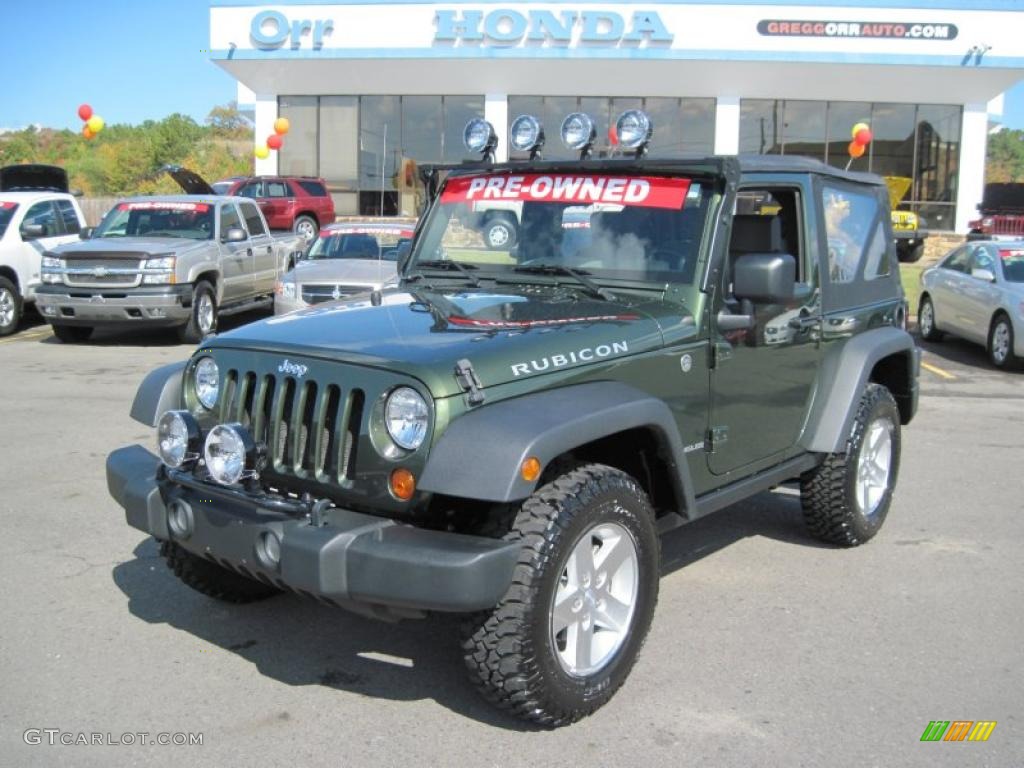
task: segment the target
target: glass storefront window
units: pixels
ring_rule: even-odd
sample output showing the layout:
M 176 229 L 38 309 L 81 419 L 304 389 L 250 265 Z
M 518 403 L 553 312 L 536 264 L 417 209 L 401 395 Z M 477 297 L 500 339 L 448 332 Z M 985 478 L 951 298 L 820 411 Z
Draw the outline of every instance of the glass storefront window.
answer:
M 871 107 L 870 103 L 854 102 L 828 102 L 827 140 L 827 155 L 824 161 L 836 167 L 844 168 L 850 159 L 848 149 L 852 137 L 851 132 L 854 125 L 861 122 L 871 123 Z M 870 155 L 866 154 L 850 167 L 855 170 L 868 170 Z
M 401 147 L 402 156 L 412 158 L 418 163 L 438 163 L 442 162 L 443 109 L 441 96 L 402 96 L 401 101 L 402 142 Z
M 473 96 L 443 96 L 444 126 L 442 137 L 442 161 L 447 164 L 458 163 L 471 158 L 464 144 L 463 137 L 466 124 L 475 118 L 484 116 L 484 102 L 481 97 Z M 417 162 L 421 162 L 417 156 L 413 155 Z
M 279 173 L 287 175 L 318 175 L 318 96 L 282 96 L 279 100 L 279 116 L 287 118 L 292 126 L 279 152 Z
M 825 159 L 827 108 L 826 102 L 812 101 L 785 100 L 783 109 L 784 121 L 782 131 L 782 154 L 806 156 L 821 160 Z
M 741 104 L 739 153 L 768 154 L 780 154 L 782 150 L 781 125 L 783 102 L 778 100 L 753 100 L 743 99 Z
M 869 148 L 871 155 L 871 171 L 884 176 L 913 178 L 915 122 L 916 105 L 904 104 L 877 104 L 873 105 L 870 123 L 873 139 Z
M 315 175 L 322 176 L 332 191 L 355 191 L 359 186 L 358 156 L 358 138 L 359 124 L 358 97 L 350 96 L 325 96 L 320 98 L 320 138 L 319 171 Z
M 364 190 L 389 190 L 394 188 L 394 178 L 401 153 L 402 144 L 399 96 L 365 96 L 360 98 L 359 165 L 359 176 L 360 188 Z

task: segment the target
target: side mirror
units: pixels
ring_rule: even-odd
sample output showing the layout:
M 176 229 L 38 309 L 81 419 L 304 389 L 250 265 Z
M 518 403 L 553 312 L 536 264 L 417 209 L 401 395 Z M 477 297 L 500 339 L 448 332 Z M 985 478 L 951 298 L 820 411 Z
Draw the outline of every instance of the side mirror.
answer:
M 405 243 L 401 243 L 397 248 L 397 272 L 400 276 L 403 274 L 410 259 L 411 255 L 411 245 L 410 241 Z
M 95 228 L 91 227 L 85 227 L 80 229 L 79 236 L 81 240 L 87 240 L 92 238 Z
M 734 264 L 733 281 L 733 293 L 739 299 L 764 304 L 784 304 L 793 300 L 796 276 L 796 259 L 790 254 L 754 253 L 740 256 Z
M 977 279 L 988 282 L 995 282 L 996 278 L 993 272 L 990 269 L 976 268 L 971 270 L 971 276 Z
M 230 227 L 223 236 L 223 241 L 229 243 L 242 242 L 246 240 L 247 236 L 244 230 L 239 227 Z
M 47 236 L 47 229 L 45 225 L 41 224 L 26 224 L 21 227 L 20 232 L 23 240 L 33 240 L 45 237 Z

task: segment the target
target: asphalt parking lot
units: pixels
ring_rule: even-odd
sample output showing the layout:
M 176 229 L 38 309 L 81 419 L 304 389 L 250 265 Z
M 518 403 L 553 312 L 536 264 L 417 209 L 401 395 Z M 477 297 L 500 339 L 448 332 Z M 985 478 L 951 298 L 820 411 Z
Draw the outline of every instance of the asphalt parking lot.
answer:
M 1020 765 L 1024 762 L 1024 605 L 1022 459 L 1024 374 L 991 370 L 981 349 L 954 340 L 926 347 L 919 417 L 906 429 L 896 500 L 879 538 L 856 550 L 837 550 L 817 544 L 802 532 L 798 496 L 782 488 L 671 533 L 664 540 L 660 602 L 647 645 L 629 681 L 608 706 L 580 724 L 555 731 L 536 730 L 502 716 L 478 699 L 464 679 L 450 617 L 390 626 L 289 596 L 242 607 L 221 605 L 182 586 L 163 564 L 152 541 L 127 525 L 105 488 L 104 461 L 109 450 L 131 442 L 153 443 L 152 431 L 127 417 L 136 386 L 149 369 L 190 354 L 167 333 L 128 337 L 103 334 L 86 346 L 61 346 L 38 321 L 0 342 L 0 510 L 4 523 L 0 551 L 0 765 L 236 765 L 242 763 L 354 766 L 769 765 L 789 766 Z M 986 743 L 921 743 L 930 720 L 995 720 L 998 724 Z M 141 743 L 113 746 L 27 744 L 28 728 L 113 736 L 147 732 Z M 202 733 L 202 746 L 149 744 L 157 733 Z

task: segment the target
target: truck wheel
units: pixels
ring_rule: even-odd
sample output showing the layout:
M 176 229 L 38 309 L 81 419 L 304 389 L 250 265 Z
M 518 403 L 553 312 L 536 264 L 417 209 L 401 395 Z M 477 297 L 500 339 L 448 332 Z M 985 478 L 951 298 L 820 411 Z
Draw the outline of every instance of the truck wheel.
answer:
M 486 224 L 484 230 L 484 240 L 488 248 L 492 250 L 508 250 L 515 245 L 517 238 L 517 231 L 514 223 L 504 216 L 499 216 L 490 219 Z
M 523 503 L 506 538 L 523 543 L 510 590 L 494 609 L 469 617 L 463 627 L 463 653 L 472 681 L 489 701 L 520 718 L 552 726 L 568 724 L 590 714 L 607 702 L 626 679 L 646 638 L 657 599 L 659 580 L 659 545 L 654 525 L 654 513 L 645 492 L 631 476 L 609 466 L 589 464 L 566 473 L 539 489 Z
M 5 336 L 11 334 L 17 329 L 22 315 L 23 307 L 22 296 L 12 281 L 4 277 L 0 277 L 0 336 Z
M 905 263 L 915 263 L 919 261 L 923 255 L 924 251 L 924 244 L 923 242 L 911 247 L 898 247 L 897 251 L 898 261 Z
M 80 343 L 88 341 L 92 334 L 94 329 L 87 326 L 52 325 L 53 334 L 62 342 L 67 344 Z
M 939 341 L 943 338 L 944 334 L 938 330 L 935 324 L 934 306 L 929 296 L 922 296 L 918 312 L 918 327 L 922 338 L 927 341 Z
M 1016 368 L 1020 360 L 1014 355 L 1014 335 L 1011 320 L 1004 314 L 1000 313 L 994 318 L 989 332 L 987 348 L 990 361 L 996 367 L 1005 370 L 1010 370 Z
M 216 330 L 217 322 L 217 309 L 215 293 L 211 284 L 206 281 L 201 281 L 196 284 L 193 292 L 192 309 L 188 323 L 178 329 L 178 334 L 181 341 L 185 343 L 197 343 Z
M 279 594 L 280 590 L 232 572 L 220 566 L 205 560 L 191 553 L 172 542 L 161 542 L 160 552 L 168 566 L 179 579 L 188 586 L 203 594 L 225 602 L 236 603 L 249 603 Z
M 318 228 L 316 221 L 312 217 L 305 215 L 301 215 L 294 220 L 293 231 L 301 236 L 307 244 L 317 236 Z
M 801 496 L 804 518 L 810 534 L 821 541 L 848 547 L 857 546 L 869 540 L 878 532 L 889 510 L 898 472 L 900 456 L 900 417 L 896 403 L 888 389 L 878 384 L 868 384 L 861 399 L 845 452 L 829 454 L 822 464 L 801 476 Z

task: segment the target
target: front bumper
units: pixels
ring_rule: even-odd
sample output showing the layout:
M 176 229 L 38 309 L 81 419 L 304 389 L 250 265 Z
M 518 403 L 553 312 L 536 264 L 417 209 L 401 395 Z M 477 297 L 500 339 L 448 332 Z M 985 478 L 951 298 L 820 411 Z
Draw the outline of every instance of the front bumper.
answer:
M 898 244 L 903 244 L 912 245 L 918 242 L 923 242 L 929 235 L 929 231 L 925 229 L 917 229 L 915 230 L 894 230 L 893 235 Z
M 307 308 L 311 306 L 300 298 L 290 298 L 286 297 L 282 294 L 275 294 L 274 299 L 274 315 L 282 315 L 294 311 Z
M 181 325 L 188 321 L 191 311 L 191 286 L 187 285 L 148 288 L 104 289 L 74 288 L 63 285 L 40 285 L 36 292 L 37 309 L 48 322 L 69 325 L 96 325 L 129 323 L 153 325 Z
M 142 446 L 134 445 L 111 452 L 106 464 L 109 493 L 124 508 L 128 524 L 161 540 L 171 540 L 192 553 L 265 582 L 342 605 L 349 603 L 386 606 L 404 609 L 467 612 L 492 607 L 504 596 L 510 584 L 520 548 L 518 543 L 419 528 L 337 507 L 326 512 L 318 526 L 308 517 L 297 517 L 260 506 L 258 501 L 224 487 L 211 486 L 200 491 L 168 480 L 158 481 L 161 461 Z M 167 506 L 184 503 L 191 510 L 192 531 L 187 537 L 175 536 L 168 527 Z M 280 539 L 280 561 L 277 567 L 266 566 L 257 552 L 257 541 L 267 531 Z

